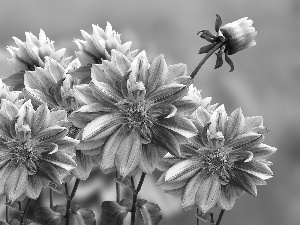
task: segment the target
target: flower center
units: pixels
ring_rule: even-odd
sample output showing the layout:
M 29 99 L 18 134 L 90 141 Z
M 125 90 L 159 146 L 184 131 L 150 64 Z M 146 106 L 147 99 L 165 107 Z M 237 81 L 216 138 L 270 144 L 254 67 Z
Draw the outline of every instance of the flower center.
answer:
M 147 111 L 147 108 L 144 102 L 138 102 L 134 103 L 125 103 L 124 105 L 125 107 L 123 111 L 125 112 L 125 115 L 128 125 L 129 123 L 130 129 L 131 127 L 136 128 L 141 128 L 146 127 L 144 126 L 151 127 L 153 124 L 152 119 L 149 115 Z
M 13 154 L 12 160 L 14 160 L 15 164 L 18 165 L 25 163 L 28 170 L 29 170 L 29 174 L 35 174 L 37 169 L 35 163 L 39 158 L 39 154 L 38 152 L 34 150 L 34 143 L 29 139 L 30 140 L 28 140 L 24 142 L 17 141 L 19 142 L 14 141 L 6 144 L 8 147 L 8 148 L 12 150 L 12 156 Z

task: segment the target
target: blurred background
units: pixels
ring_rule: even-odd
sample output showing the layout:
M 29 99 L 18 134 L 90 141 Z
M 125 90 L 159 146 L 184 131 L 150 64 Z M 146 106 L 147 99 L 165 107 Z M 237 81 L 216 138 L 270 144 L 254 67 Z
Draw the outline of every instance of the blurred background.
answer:
M 187 63 L 189 74 L 204 56 L 198 54 L 199 49 L 208 43 L 196 35 L 199 30 L 206 29 L 214 30 L 215 14 L 219 14 L 225 24 L 247 16 L 254 21 L 253 25 L 259 33 L 256 38 L 257 46 L 231 56 L 235 67 L 234 73 L 228 73 L 230 67 L 226 64 L 214 71 L 215 57 L 210 58 L 202 68 L 195 79 L 195 86 L 202 91 L 202 97 L 212 96 L 212 103 L 224 104 L 228 114 L 238 107 L 242 108 L 245 116 L 264 116 L 264 125 L 271 130 L 266 136 L 265 143 L 278 148 L 276 154 L 269 159 L 275 164 L 271 167 L 275 176 L 268 181 L 268 186 L 258 186 L 258 196 L 254 198 L 246 194 L 238 200 L 231 211 L 225 213 L 222 224 L 227 225 L 270 225 L 277 224 L 300 225 L 300 219 L 300 103 L 300 79 L 299 46 L 298 41 L 300 33 L 300 0 L 275 1 L 271 0 L 240 0 L 210 1 L 192 0 L 188 1 L 176 0 L 159 0 L 145 1 L 141 0 L 87 1 L 72 0 L 56 1 L 29 0 L 23 1 L 9 0 L 0 2 L 0 76 L 5 77 L 13 73 L 6 60 L 11 57 L 5 48 L 9 45 L 16 46 L 12 38 L 14 35 L 25 42 L 25 31 L 30 31 L 37 36 L 41 27 L 52 41 L 54 39 L 56 49 L 67 48 L 67 55 L 72 56 L 77 49 L 74 38 L 82 39 L 80 28 L 91 34 L 93 23 L 105 28 L 107 20 L 111 23 L 114 30 L 122 34 L 122 42 L 133 41 L 132 49 L 146 50 L 149 61 L 159 54 L 164 54 L 168 65 L 178 63 Z M 180 206 L 180 199 L 164 193 L 154 185 L 160 173 L 155 171 L 154 177 L 147 176 L 139 196 L 155 203 L 161 207 L 163 215 L 162 225 L 195 224 L 195 210 L 184 212 Z M 98 218 L 101 214 L 100 201 L 115 200 L 113 176 L 103 175 L 96 167 L 89 179 L 80 184 L 74 203 L 93 209 Z M 56 195 L 55 204 L 65 204 L 65 200 Z M 48 199 L 48 193 L 46 189 L 42 194 L 41 199 Z M 1 216 L 0 220 L 4 219 L 4 207 L 1 203 Z M 129 195 L 124 191 L 123 196 Z M 139 224 L 143 224 L 139 217 Z

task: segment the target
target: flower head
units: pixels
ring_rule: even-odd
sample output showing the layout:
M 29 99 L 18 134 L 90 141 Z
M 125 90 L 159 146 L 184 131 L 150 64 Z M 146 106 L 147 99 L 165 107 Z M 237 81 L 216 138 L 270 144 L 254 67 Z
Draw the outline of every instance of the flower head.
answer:
M 25 74 L 24 84 L 25 82 L 25 88 L 23 92 L 26 97 L 32 101 L 35 106 L 39 106 L 46 101 L 50 109 L 56 110 L 61 109 L 65 110 L 69 113 L 77 109 L 78 105 L 74 98 L 72 93 L 72 89 L 74 85 L 78 84 L 78 80 L 67 74 L 67 70 L 62 65 L 52 58 L 46 57 L 45 68 L 37 67 L 35 71 L 27 71 Z M 73 66 L 74 62 L 76 65 L 76 59 L 71 63 L 70 63 L 68 68 Z
M 17 102 L 20 94 L 20 92 L 16 91 L 10 91 L 8 86 L 4 83 L 3 84 L 1 77 L 0 79 L 0 108 L 1 106 L 1 100 L 4 99 L 8 100 L 13 103 Z
M 72 76 L 82 79 L 82 83 L 88 83 L 91 79 L 91 64 L 101 64 L 103 60 L 112 60 L 112 51 L 113 49 L 117 50 L 125 55 L 127 59 L 132 60 L 136 55 L 138 50 L 130 51 L 132 42 L 127 42 L 122 44 L 120 36 L 115 30 L 113 30 L 111 25 L 108 21 L 105 31 L 97 25 L 93 25 L 93 34 L 88 34 L 85 30 L 81 30 L 82 35 L 86 40 L 75 39 L 75 42 L 80 50 L 76 54 L 82 66 L 77 70 L 71 73 Z
M 1 176 L 0 189 L 1 194 L 6 193 L 10 201 L 14 201 L 24 194 L 31 198 L 36 199 L 39 195 L 43 186 L 51 181 L 59 185 L 64 178 L 76 165 L 67 150 L 76 145 L 80 141 L 67 137 L 68 130 L 60 125 L 66 118 L 66 113 L 62 110 L 50 112 L 46 104 L 40 105 L 35 112 L 29 100 L 18 108 L 8 106 L 0 110 L 0 163 L 1 167 L 0 172 Z M 5 104 L 13 104 L 6 100 Z
M 181 150 L 185 153 L 183 159 L 175 161 L 169 161 L 173 166 L 164 173 L 158 182 L 162 189 L 182 195 L 182 208 L 189 209 L 195 205 L 203 212 L 206 213 L 217 207 L 219 207 L 225 210 L 230 210 L 233 206 L 237 197 L 240 197 L 245 191 L 253 196 L 257 195 L 256 185 L 262 185 L 266 184 L 265 180 L 272 177 L 272 171 L 268 168 L 272 163 L 266 160 L 276 151 L 276 148 L 263 144 L 264 135 L 267 130 L 263 125 L 261 117 L 244 117 L 240 109 L 235 110 L 228 118 L 223 105 L 217 108 L 204 126 L 198 121 L 194 121 L 199 133 L 190 139 L 190 143 L 181 145 Z
M 201 33 L 200 37 L 212 43 L 206 46 L 205 46 L 200 49 L 199 54 L 203 53 L 207 53 L 213 50 L 213 51 L 220 50 L 216 53 L 217 59 L 215 69 L 221 67 L 223 64 L 222 54 L 225 53 L 225 61 L 229 64 L 231 68 L 230 72 L 234 71 L 234 66 L 232 61 L 228 56 L 236 53 L 239 51 L 249 48 L 256 45 L 255 38 L 257 34 L 254 27 L 252 27 L 253 21 L 245 17 L 231 23 L 225 24 L 227 25 L 222 26 L 222 21 L 220 15 L 215 15 L 217 16 L 215 24 L 215 28 L 217 35 L 212 34 L 209 30 L 203 30 L 198 33 Z
M 103 151 L 101 166 L 102 170 L 109 171 L 116 166 L 123 178 L 139 167 L 145 172 L 150 173 L 155 169 L 157 159 L 161 152 L 169 151 L 172 155 L 179 156 L 180 152 L 179 144 L 183 139 L 194 136 L 197 130 L 191 121 L 186 118 L 186 114 L 192 114 L 191 107 L 194 109 L 199 105 L 198 101 L 188 105 L 178 103 L 187 92 L 187 84 L 191 84 L 191 78 L 186 75 L 186 66 L 182 64 L 167 66 L 162 55 L 155 58 L 151 65 L 149 65 L 144 51 L 135 57 L 132 63 L 120 52 L 113 50 L 114 59 L 110 62 L 105 60 L 100 64 L 92 65 L 92 82 L 88 85 L 80 85 L 74 89 L 75 98 L 85 105 L 71 114 L 70 118 L 75 125 L 83 128 L 82 139 L 82 150 Z
M 44 68 L 46 59 L 46 57 L 50 57 L 55 60 L 63 66 L 68 65 L 72 57 L 64 57 L 65 51 L 67 49 L 61 49 L 55 52 L 54 42 L 49 39 L 45 34 L 44 30 L 40 30 L 39 37 L 38 38 L 30 32 L 25 33 L 26 37 L 26 41 L 24 42 L 14 36 L 13 38 L 18 47 L 7 46 L 7 50 L 9 51 L 13 58 L 8 60 L 13 69 L 16 73 L 10 76 L 3 81 L 7 84 L 15 89 L 13 90 L 21 90 L 24 86 L 24 71 L 34 71 L 36 67 L 40 67 Z

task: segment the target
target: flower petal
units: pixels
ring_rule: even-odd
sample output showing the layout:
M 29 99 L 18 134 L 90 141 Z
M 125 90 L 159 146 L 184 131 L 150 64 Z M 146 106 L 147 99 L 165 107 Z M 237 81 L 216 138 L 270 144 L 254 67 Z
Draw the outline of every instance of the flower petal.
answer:
M 125 75 L 129 69 L 131 64 L 130 60 L 123 54 L 121 52 L 117 51 L 114 49 L 113 48 L 111 52 L 112 58 L 112 62 L 114 62 L 117 67 L 121 73 L 121 74 Z
M 49 106 L 50 108 L 54 108 L 57 107 L 57 104 L 54 98 L 37 89 L 32 89 L 28 87 L 26 87 L 26 88 L 22 90 L 22 92 L 26 98 L 31 99 L 32 102 L 36 105 L 40 105 L 46 102 Z
M 158 154 L 154 144 L 150 143 L 151 144 L 143 145 L 142 148 L 141 158 L 139 163 L 139 167 L 142 171 L 147 173 L 148 174 L 152 174 L 152 173 L 155 169 L 157 164 Z
M 76 166 L 76 164 L 72 158 L 68 155 L 64 153 L 60 152 L 56 152 L 52 154 L 48 153 L 46 153 L 42 154 L 42 160 L 46 161 L 52 164 L 54 164 L 66 170 L 70 170 L 75 168 Z
M 128 128 L 126 125 L 122 125 L 113 135 L 111 135 L 105 144 L 103 152 L 103 156 L 102 161 L 100 166 L 101 170 L 106 170 L 111 168 L 114 167 L 115 157 L 116 153 L 120 147 L 123 143 L 123 139 L 128 135 Z
M 271 178 L 273 174 L 269 167 L 263 163 L 260 162 L 255 160 L 252 160 L 252 161 L 235 165 L 235 168 L 240 170 L 251 174 L 264 180 L 267 179 Z
M 164 172 L 161 176 L 157 182 L 156 186 L 157 185 L 160 188 L 164 190 L 164 191 L 169 193 L 169 191 L 174 191 L 179 190 L 181 191 L 183 189 L 187 182 L 185 179 L 185 181 L 175 182 L 166 182 L 165 179 L 166 172 Z
M 88 104 L 99 102 L 98 100 L 93 94 L 88 84 L 83 84 L 79 85 L 76 85 L 73 89 L 73 93 L 75 98 L 77 102 L 83 105 Z
M 80 141 L 67 136 L 55 142 L 58 146 L 58 150 L 61 151 L 67 150 L 72 148 L 79 144 L 80 142 Z
M 147 91 L 146 97 L 149 101 L 153 101 L 156 104 L 161 104 L 172 103 L 180 99 L 185 95 L 187 90 L 187 86 L 182 84 L 170 84 L 162 86 L 161 86 L 151 93 L 149 94 Z
M 202 175 L 202 179 L 196 196 L 196 202 L 200 210 L 205 213 L 207 212 L 215 206 L 219 198 L 221 191 L 221 184 L 219 178 L 219 176 L 215 173 L 210 174 Z
M 142 150 L 142 145 L 141 138 L 139 132 L 135 129 L 134 129 L 124 137 L 121 145 L 120 145 L 118 150 L 116 154 L 116 165 L 118 166 L 119 172 L 122 177 L 125 177 L 135 169 L 139 163 L 141 158 Z
M 76 151 L 76 156 L 75 161 L 77 165 L 75 169 L 72 172 L 76 177 L 82 180 L 86 180 L 88 178 L 93 166 L 92 158 L 93 156 L 84 155 L 81 151 Z
M 114 113 L 112 114 L 108 114 L 100 116 L 88 123 L 84 129 L 82 135 L 82 139 L 84 140 L 91 139 L 95 138 L 96 139 L 100 139 L 99 134 L 101 137 L 105 137 L 109 135 L 116 130 L 118 126 L 125 122 L 122 118 L 122 114 L 120 113 Z
M 196 158 L 194 159 L 187 159 L 179 162 L 171 167 L 167 172 L 165 177 L 166 181 L 167 182 L 171 181 L 172 182 L 176 182 L 185 180 L 191 177 L 197 173 L 198 171 L 202 169 L 203 165 L 203 160 L 200 158 Z
M 68 129 L 64 127 L 54 126 L 53 127 L 49 127 L 45 129 L 44 129 L 36 135 L 35 135 L 34 139 L 36 139 L 39 143 L 43 143 L 47 142 L 49 143 L 57 141 L 61 139 L 67 135 L 68 133 Z
M 184 117 L 177 115 L 174 116 L 169 118 L 165 118 L 159 119 L 160 120 L 156 122 L 160 123 L 158 124 L 177 133 L 187 138 L 190 138 L 197 135 L 197 130 L 194 124 L 188 119 Z
M 250 151 L 254 154 L 253 159 L 257 160 L 258 161 L 262 161 L 266 160 L 273 154 L 274 154 L 277 149 L 268 145 L 264 144 L 260 144 L 260 145 L 256 147 L 249 150 Z
M 2 164 L 1 162 L 0 175 L 0 194 L 3 194 L 5 187 L 6 182 L 10 175 L 12 170 L 14 169 L 13 167 L 13 163 L 8 163 L 7 160 L 5 164 Z
M 99 82 L 93 79 L 90 83 L 89 85 L 93 94 L 99 101 L 105 105 L 105 103 L 110 106 L 111 105 L 113 105 L 118 102 L 123 100 L 123 98 L 120 93 L 116 92 L 110 85 L 103 82 Z
M 50 119 L 50 112 L 48 108 L 47 103 L 43 103 L 45 104 L 40 105 L 36 111 L 34 115 L 33 127 L 31 127 L 32 131 L 32 136 L 34 136 L 39 133 L 39 132 L 47 127 L 48 127 Z
M 42 190 L 42 183 L 39 177 L 39 176 L 34 175 L 30 176 L 29 174 L 27 182 L 27 187 L 25 192 L 28 197 L 32 199 L 37 199 L 39 196 Z
M 256 186 L 254 182 L 251 178 L 251 176 L 247 175 L 248 174 L 237 169 L 232 169 L 230 174 L 231 174 L 232 179 L 230 181 L 231 184 L 235 186 L 237 186 L 247 192 L 251 195 L 255 197 L 257 194 L 257 190 Z
M 196 175 L 187 181 L 187 185 L 185 186 L 184 191 L 182 197 L 182 208 L 185 210 L 187 210 L 191 208 L 196 202 L 196 195 L 203 179 L 203 174 L 200 172 L 199 171 Z
M 162 83 L 164 83 L 167 78 L 167 65 L 164 59 L 164 56 L 162 55 L 158 55 L 153 61 L 149 69 L 150 72 L 149 75 L 146 88 L 148 93 L 150 94 L 152 92 L 156 89 L 159 88 Z
M 257 146 L 263 142 L 264 138 L 264 136 L 260 134 L 252 133 L 247 133 L 249 134 L 244 134 L 237 137 L 227 142 L 227 146 L 232 148 L 232 150 L 236 150 L 236 151 L 240 150 L 245 151 Z
M 170 83 L 176 79 L 176 78 L 183 77 L 187 75 L 187 65 L 185 64 L 179 63 L 181 64 L 170 65 L 168 69 L 166 77 L 163 79 L 162 84 L 163 85 Z
M 23 164 L 21 164 L 10 172 L 10 176 L 8 178 L 6 182 L 5 191 L 7 194 L 10 201 L 14 201 L 18 198 L 24 193 L 26 189 L 27 183 L 28 174 L 26 166 Z
M 177 157 L 179 157 L 181 153 L 180 152 L 179 141 L 172 133 L 172 132 L 162 127 L 158 126 L 155 126 L 151 128 L 154 135 L 154 143 L 157 144 L 163 148 L 171 154 Z
M 235 202 L 237 196 L 235 190 L 233 186 L 229 184 L 225 185 L 221 185 L 221 193 L 219 199 L 218 204 L 222 209 L 227 210 L 231 210 Z
M 210 133 L 218 132 L 219 131 L 223 133 L 224 135 L 227 122 L 227 114 L 225 110 L 224 105 L 221 105 L 215 110 L 211 116 L 210 122 L 211 122 L 209 129 Z
M 224 138 L 225 136 L 225 144 L 230 140 L 238 135 L 242 133 L 245 127 L 245 119 L 240 108 L 239 108 L 234 111 L 233 111 L 228 119 L 225 133 Z
M 65 177 L 69 174 L 68 171 L 54 164 L 48 162 L 41 159 L 36 164 L 38 168 L 37 175 L 41 176 L 58 185 L 62 184 L 64 176 Z

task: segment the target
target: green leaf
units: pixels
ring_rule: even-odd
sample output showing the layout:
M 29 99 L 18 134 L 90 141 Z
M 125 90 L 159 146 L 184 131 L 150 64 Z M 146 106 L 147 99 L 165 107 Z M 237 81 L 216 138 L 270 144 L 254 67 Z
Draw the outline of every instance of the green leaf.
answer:
M 129 211 L 130 210 L 126 207 L 120 205 L 116 202 L 112 201 L 104 201 L 101 206 L 102 210 L 102 213 L 101 218 L 103 222 L 103 224 L 108 225 L 122 225 L 123 223 L 124 218 L 126 217 Z
M 38 222 L 39 222 L 45 225 L 59 225 L 62 219 L 63 219 L 65 215 L 66 214 L 62 212 L 66 210 L 63 210 L 64 206 L 55 206 L 53 211 L 51 208 L 47 207 L 37 207 L 34 212 Z M 58 211 L 60 212 L 57 212 Z
M 77 225 L 96 225 L 96 222 L 95 215 L 92 210 L 84 208 L 80 208 L 75 206 L 74 208 L 73 206 L 72 212 L 75 218 L 76 224 Z
M 142 215 L 145 225 L 158 225 L 162 217 L 160 210 L 161 211 L 160 207 L 156 204 L 149 202 L 143 199 L 138 199 L 137 202 L 137 204 L 142 214 Z

